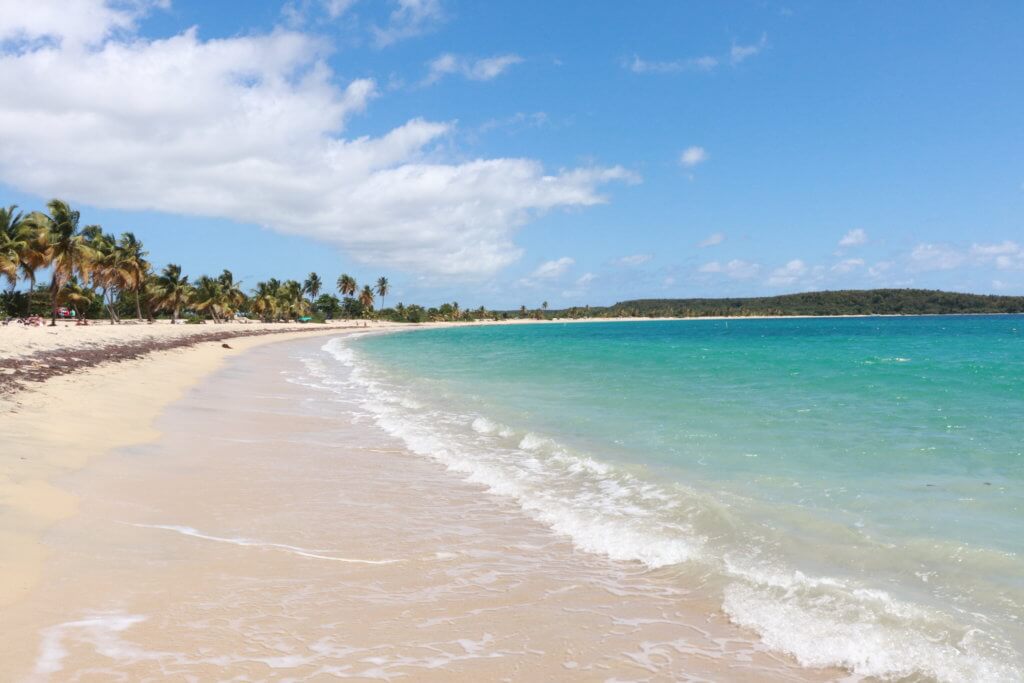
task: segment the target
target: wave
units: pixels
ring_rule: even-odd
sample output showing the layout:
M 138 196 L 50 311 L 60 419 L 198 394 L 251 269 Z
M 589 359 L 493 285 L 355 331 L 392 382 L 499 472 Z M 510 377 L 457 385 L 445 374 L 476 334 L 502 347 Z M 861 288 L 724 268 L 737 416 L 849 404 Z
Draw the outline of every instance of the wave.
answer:
M 205 540 L 230 544 L 245 547 L 252 547 L 276 550 L 303 557 L 344 563 L 378 565 L 391 564 L 402 561 L 394 559 L 377 560 L 357 559 L 323 554 L 330 551 L 311 550 L 291 545 L 267 542 L 237 537 L 221 537 L 203 533 L 191 527 L 174 525 L 161 525 L 134 523 L 130 526 L 153 529 L 171 531 L 187 536 Z
M 432 406 L 361 359 L 343 339 L 332 339 L 321 348 L 345 370 L 319 364 L 306 364 L 320 386 L 361 398 L 356 402 L 385 432 L 400 439 L 410 451 L 433 459 L 496 495 L 513 499 L 527 514 L 570 539 L 577 549 L 622 561 L 637 561 L 653 569 L 681 564 L 718 577 L 722 609 L 734 623 L 757 632 L 768 647 L 793 655 L 803 665 L 813 667 L 839 666 L 863 676 L 891 679 L 916 676 L 951 682 L 1021 680 L 1024 676 L 1018 653 L 991 633 L 953 618 L 938 608 L 900 600 L 853 579 L 806 575 L 771 554 L 771 547 L 757 547 L 758 535 L 746 533 L 729 504 L 680 484 L 657 483 L 574 450 L 548 435 L 515 429 L 488 416 L 464 414 Z

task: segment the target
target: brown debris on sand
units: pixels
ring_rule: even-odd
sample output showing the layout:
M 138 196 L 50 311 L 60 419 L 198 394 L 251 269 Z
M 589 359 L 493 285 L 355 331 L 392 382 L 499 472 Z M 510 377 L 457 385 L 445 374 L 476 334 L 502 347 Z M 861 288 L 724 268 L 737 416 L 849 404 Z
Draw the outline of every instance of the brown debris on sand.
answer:
M 303 330 L 283 329 L 279 330 L 250 330 L 234 332 L 214 332 L 161 340 L 147 339 L 139 342 L 106 344 L 87 349 L 79 348 L 72 351 L 61 349 L 37 352 L 32 355 L 12 358 L 0 358 L 0 395 L 9 395 L 24 389 L 28 383 L 42 382 L 52 377 L 69 374 L 105 363 L 113 363 L 140 358 L 152 352 L 189 347 L 206 342 L 215 342 L 238 337 L 301 332 Z M 221 347 L 231 349 L 230 345 L 223 343 Z M 308 332 L 323 331 L 315 328 Z

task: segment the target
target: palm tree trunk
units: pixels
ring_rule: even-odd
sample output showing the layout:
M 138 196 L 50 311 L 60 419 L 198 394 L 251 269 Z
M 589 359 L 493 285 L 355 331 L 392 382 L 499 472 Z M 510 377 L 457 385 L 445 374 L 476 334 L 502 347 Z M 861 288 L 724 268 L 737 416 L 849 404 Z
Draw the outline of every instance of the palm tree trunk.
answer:
M 180 306 L 176 305 L 175 306 L 172 310 L 172 317 L 171 324 L 176 324 L 179 311 L 179 307 Z
M 137 318 L 140 322 L 142 321 L 141 302 L 140 304 L 141 295 L 140 288 L 137 288 L 135 292 L 135 302 L 137 314 Z
M 111 292 L 105 289 L 102 295 L 110 320 L 110 324 L 114 325 L 116 321 L 115 318 L 115 314 L 113 306 L 113 296 Z
M 51 281 L 51 326 L 56 326 L 57 310 L 57 297 L 59 290 L 57 277 L 55 273 Z

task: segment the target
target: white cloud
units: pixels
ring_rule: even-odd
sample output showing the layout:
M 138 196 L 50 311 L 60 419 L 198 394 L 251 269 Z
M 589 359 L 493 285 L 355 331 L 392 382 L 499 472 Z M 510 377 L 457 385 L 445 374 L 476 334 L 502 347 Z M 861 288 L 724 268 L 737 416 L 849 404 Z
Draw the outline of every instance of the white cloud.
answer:
M 170 0 L 137 0 L 133 2 L 112 4 L 104 0 L 75 0 L 68 2 L 37 0 L 4 0 L 0 18 L 0 42 L 31 42 L 41 40 L 49 40 L 60 44 L 65 48 L 74 48 L 98 43 L 112 34 L 132 30 L 137 20 L 153 7 L 168 8 Z
M 509 54 L 474 60 L 448 53 L 438 57 L 429 63 L 429 73 L 424 80 L 424 84 L 432 84 L 451 74 L 459 74 L 470 80 L 485 81 L 495 78 L 503 73 L 513 66 L 524 61 L 519 55 Z
M 622 65 L 633 72 L 639 74 L 668 74 L 684 72 L 712 72 L 724 63 L 735 66 L 761 52 L 767 45 L 767 37 L 765 33 L 757 43 L 749 45 L 741 45 L 733 43 L 727 55 L 723 56 L 705 55 L 693 58 L 669 60 L 645 60 L 635 54 L 632 59 L 623 60 Z
M 950 245 L 921 243 L 911 251 L 908 269 L 912 271 L 949 270 L 965 265 L 979 267 L 994 267 L 1000 270 L 1024 269 L 1024 247 L 1010 239 L 1002 242 L 986 244 L 974 243 L 969 249 L 963 250 Z
M 918 245 L 911 251 L 909 269 L 913 271 L 946 270 L 953 269 L 961 265 L 965 260 L 964 254 L 947 245 L 924 243 Z
M 651 260 L 652 255 L 648 254 L 636 254 L 623 257 L 616 260 L 615 263 L 622 266 L 638 266 Z
M 843 247 L 847 247 L 863 245 L 867 242 L 867 234 L 863 229 L 857 228 L 849 231 L 839 241 L 838 246 Z
M 882 261 L 884 262 L 879 262 L 873 265 L 868 268 L 868 274 L 870 277 L 877 278 L 881 277 L 893 267 L 894 263 L 891 261 Z
M 734 259 L 724 264 L 717 261 L 708 262 L 702 265 L 697 271 L 708 274 L 723 274 L 730 278 L 739 280 L 752 278 L 757 276 L 761 268 L 759 264 L 737 259 Z
M 698 146 L 691 146 L 684 150 L 680 156 L 679 163 L 685 167 L 692 168 L 704 162 L 709 158 L 705 148 Z
M 393 0 L 396 7 L 390 14 L 388 24 L 384 27 L 374 27 L 375 40 L 378 47 L 385 47 L 407 38 L 415 37 L 427 31 L 442 20 L 444 16 L 440 0 Z
M 357 0 L 324 0 L 324 4 L 325 10 L 331 19 L 336 19 L 346 12 L 354 5 Z
M 767 282 L 771 286 L 780 286 L 791 285 L 795 283 L 802 277 L 808 273 L 808 267 L 801 259 L 793 259 L 784 266 L 773 270 Z
M 0 51 L 0 91 L 19 95 L 0 100 L 0 182 L 43 197 L 57 196 L 101 207 L 220 217 L 311 237 L 345 249 L 359 260 L 432 275 L 485 276 L 518 259 L 522 251 L 511 240 L 517 228 L 542 211 L 602 203 L 600 185 L 637 177 L 620 167 L 586 167 L 547 172 L 538 161 L 521 158 L 483 158 L 451 163 L 439 147 L 454 125 L 415 118 L 380 136 L 346 138 L 342 135 L 351 116 L 363 112 L 379 90 L 373 80 L 357 79 L 341 87 L 323 58 L 326 45 L 308 35 L 287 31 L 203 41 L 193 29 L 166 39 L 151 40 L 135 36 L 115 37 L 89 48 L 46 43 Z M 112 36 L 123 28 L 126 16 L 112 11 L 81 36 Z M 57 35 L 67 30 L 56 18 L 51 25 L 35 23 L 35 35 Z M 65 6 L 69 3 L 35 0 L 32 6 Z
M 704 56 L 692 59 L 665 61 L 652 61 L 644 60 L 634 54 L 633 59 L 625 62 L 626 67 L 635 73 L 641 74 L 648 73 L 660 73 L 665 74 L 686 71 L 711 71 L 718 66 L 720 60 L 711 56 Z
M 561 296 L 566 299 L 572 299 L 583 295 L 588 291 L 590 284 L 597 278 L 593 273 L 587 272 L 582 275 L 574 281 L 572 288 L 561 292 Z M 520 284 L 525 284 L 522 280 Z
M 730 62 L 734 65 L 741 63 L 747 59 L 760 53 L 767 45 L 767 35 L 763 33 L 760 39 L 757 43 L 746 45 L 740 45 L 733 43 L 730 52 Z
M 294 28 L 305 24 L 311 14 L 318 11 L 328 20 L 336 20 L 345 15 L 358 0 L 290 0 L 281 7 L 281 14 L 287 25 Z
M 984 264 L 992 263 L 1000 270 L 1015 269 L 1024 269 L 1024 247 L 1013 241 L 1007 240 L 998 244 L 973 244 L 970 250 L 971 255 L 978 261 Z
M 700 248 L 706 248 L 720 244 L 725 241 L 726 237 L 724 233 L 718 232 L 711 234 L 696 245 Z
M 565 273 L 575 262 L 571 257 L 561 257 L 561 258 L 544 262 L 533 271 L 529 277 L 535 279 L 553 279 L 558 277 Z
M 850 272 L 865 265 L 865 260 L 858 258 L 851 258 L 849 259 L 845 259 L 837 263 L 831 267 L 831 271 L 840 274 L 845 274 Z

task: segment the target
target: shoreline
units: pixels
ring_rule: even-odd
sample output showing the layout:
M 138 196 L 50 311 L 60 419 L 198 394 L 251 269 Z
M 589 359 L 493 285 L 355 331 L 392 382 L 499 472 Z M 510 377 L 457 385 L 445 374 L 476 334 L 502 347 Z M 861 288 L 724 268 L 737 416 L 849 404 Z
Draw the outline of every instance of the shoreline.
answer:
M 68 372 L 48 376 L 20 391 L 0 397 L 0 425 L 12 446 L 0 461 L 0 609 L 16 604 L 39 583 L 49 553 L 43 539 L 57 523 L 76 517 L 81 501 L 66 490 L 66 484 L 82 478 L 76 472 L 95 478 L 95 472 L 105 472 L 112 482 L 110 462 L 120 460 L 126 447 L 150 443 L 168 435 L 157 423 L 168 407 L 220 369 L 230 359 L 257 348 L 280 343 L 359 334 L 375 334 L 448 327 L 497 325 L 502 322 L 483 321 L 475 323 L 446 323 L 377 325 L 372 327 L 302 327 L 298 329 L 235 329 L 194 335 L 191 339 L 170 340 L 167 348 L 152 348 L 153 342 L 124 345 L 122 358 L 99 357 Z M 587 319 L 583 320 L 513 321 L 504 324 L 545 324 L 577 322 L 627 322 L 623 319 Z M 223 337 L 233 340 L 228 350 L 220 346 Z M 305 548 L 317 548 L 322 546 L 302 543 Z M 75 528 L 76 521 L 60 529 Z M 205 521 L 194 526 L 204 530 Z M 283 350 L 273 357 L 285 357 Z
M 223 364 L 227 358 L 265 344 L 304 338 L 354 334 L 374 334 L 469 326 L 580 324 L 610 322 L 730 320 L 809 318 L 905 317 L 909 316 L 765 316 L 682 318 L 586 318 L 541 320 L 519 319 L 497 321 L 404 323 L 349 321 L 315 325 L 253 324 L 253 329 L 230 323 L 213 332 L 200 326 L 160 324 L 153 326 L 58 326 L 59 333 L 51 328 L 13 330 L 0 338 L 0 431 L 6 435 L 7 449 L 0 461 L 0 605 L 11 604 L 33 584 L 28 567 L 38 567 L 44 557 L 37 540 L 53 523 L 74 515 L 76 500 L 51 482 L 54 478 L 85 466 L 92 458 L 123 447 L 152 440 L 159 435 L 151 426 L 162 410 Z M 10 340 L 46 331 L 66 343 L 47 345 L 29 355 L 18 355 Z M 97 346 L 89 336 L 98 328 L 115 340 Z M 136 338 L 118 339 L 119 333 L 137 331 Z M 230 349 L 220 346 L 231 339 Z
M 327 329 L 274 331 L 233 337 L 230 348 L 223 348 L 221 340 L 180 340 L 164 349 L 151 349 L 130 345 L 123 347 L 123 357 L 92 362 L 83 371 L 54 374 L 27 388 L 4 396 L 0 409 L 0 433 L 5 434 L 5 448 L 0 463 L 0 608 L 14 603 L 35 587 L 46 552 L 41 538 L 56 523 L 74 516 L 79 505 L 76 497 L 52 482 L 85 467 L 95 458 L 122 448 L 152 441 L 161 435 L 152 425 L 163 410 L 232 357 L 264 345 L 306 338 L 359 333 L 364 329 L 333 327 Z M 66 355 L 70 351 L 56 351 L 56 355 Z
M 313 674 L 329 668 L 373 678 L 381 671 L 426 680 L 490 680 L 535 672 L 538 679 L 691 674 L 718 680 L 741 680 L 748 675 L 795 681 L 833 680 L 838 672 L 800 667 L 789 657 L 769 650 L 694 593 L 674 568 L 650 571 L 643 565 L 575 551 L 571 542 L 524 514 L 518 506 L 408 450 L 399 441 L 319 398 L 316 388 L 290 382 L 288 374 L 302 369 L 297 353 L 321 345 L 311 335 L 258 337 L 229 355 L 213 343 L 118 364 L 132 372 L 72 388 L 107 398 L 117 387 L 173 377 L 176 389 L 161 392 L 161 406 L 137 406 L 129 395 L 110 405 L 114 421 L 126 404 L 139 424 L 149 412 L 151 425 L 110 444 L 100 427 L 82 438 L 105 443 L 104 455 L 54 475 L 59 484 L 81 494 L 81 514 L 70 514 L 41 529 L 53 559 L 37 566 L 39 587 L 5 610 L 18 636 L 8 644 L 10 673 L 33 668 L 38 679 L 84 669 L 139 678 L 156 673 L 246 674 L 257 680 L 288 672 Z M 67 378 L 55 378 L 40 386 L 68 384 Z M 163 669 L 164 657 L 185 669 Z M 187 358 L 193 371 L 179 375 Z

